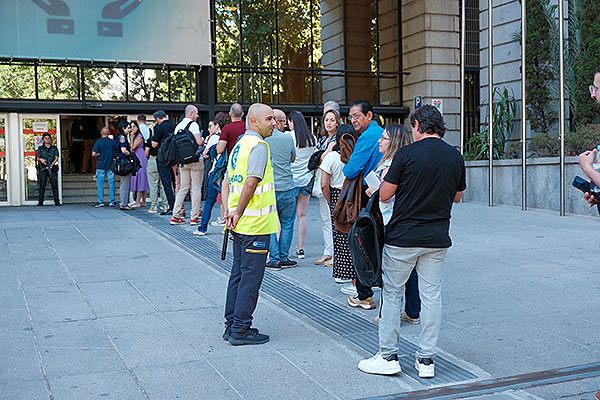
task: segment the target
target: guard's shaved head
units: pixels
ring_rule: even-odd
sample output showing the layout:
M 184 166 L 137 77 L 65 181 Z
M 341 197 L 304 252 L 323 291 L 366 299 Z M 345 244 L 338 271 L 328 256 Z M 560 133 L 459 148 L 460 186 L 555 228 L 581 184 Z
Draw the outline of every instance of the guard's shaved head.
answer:
M 259 103 L 253 103 L 248 110 L 247 119 L 247 124 L 248 128 L 260 134 L 264 138 L 271 136 L 273 130 L 276 122 L 273 110 L 267 105 Z
M 191 105 L 187 105 L 185 109 L 185 116 L 191 119 L 194 119 L 193 116 L 197 116 L 198 112 L 198 110 L 196 106 L 189 104 Z
M 277 120 L 281 119 L 285 121 L 286 117 L 286 115 L 282 110 L 278 109 L 274 109 L 273 111 L 275 116 Z

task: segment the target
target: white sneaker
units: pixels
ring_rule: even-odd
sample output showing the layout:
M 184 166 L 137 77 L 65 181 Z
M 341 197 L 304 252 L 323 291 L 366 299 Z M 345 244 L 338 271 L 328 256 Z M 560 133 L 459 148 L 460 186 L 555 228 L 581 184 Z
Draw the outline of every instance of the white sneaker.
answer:
M 194 235 L 201 236 L 205 236 L 206 234 L 207 233 L 198 230 L 194 230 L 193 233 Z
M 358 369 L 366 373 L 374 374 L 389 375 L 393 375 L 401 372 L 401 367 L 400 367 L 397 354 L 393 354 L 384 359 L 379 352 L 376 355 L 370 358 L 359 361 L 358 365 Z
M 343 285 L 340 289 L 341 293 L 348 295 L 353 295 L 357 294 L 357 293 L 356 289 L 352 283 L 351 283 Z
M 221 227 L 225 226 L 226 222 L 224 219 L 223 221 L 220 217 L 215 221 L 210 222 L 210 225 L 216 227 Z
M 338 284 L 342 284 L 351 283 L 352 281 L 351 279 L 335 278 L 335 282 Z
M 433 378 L 435 374 L 435 367 L 434 363 L 433 358 L 418 358 L 415 362 L 415 367 L 419 374 L 419 377 L 424 378 Z
M 150 207 L 147 212 L 153 214 L 154 214 L 158 213 L 158 209 L 155 207 Z

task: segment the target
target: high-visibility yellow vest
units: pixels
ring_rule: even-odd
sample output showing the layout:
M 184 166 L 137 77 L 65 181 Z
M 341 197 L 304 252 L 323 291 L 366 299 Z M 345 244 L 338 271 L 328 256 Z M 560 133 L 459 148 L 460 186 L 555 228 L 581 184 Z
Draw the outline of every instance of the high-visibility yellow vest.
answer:
M 229 192 L 228 204 L 229 210 L 233 211 L 238 206 L 243 187 L 246 181 L 247 175 L 248 159 L 252 149 L 260 143 L 264 143 L 267 147 L 267 161 L 263 178 L 258 184 L 254 193 L 233 231 L 237 233 L 248 235 L 262 235 L 276 233 L 278 229 L 278 222 L 274 181 L 274 176 L 268 144 L 261 138 L 254 135 L 244 134 L 239 140 L 232 151 L 228 163 Z

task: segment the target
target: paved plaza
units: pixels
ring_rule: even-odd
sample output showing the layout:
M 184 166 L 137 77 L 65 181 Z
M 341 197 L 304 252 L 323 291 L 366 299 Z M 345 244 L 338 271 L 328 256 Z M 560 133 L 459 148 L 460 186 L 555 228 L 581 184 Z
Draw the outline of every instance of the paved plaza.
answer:
M 331 277 L 331 269 L 313 264 L 321 254 L 321 231 L 318 204 L 313 198 L 309 208 L 309 230 L 305 260 L 299 260 L 298 268 L 267 272 L 253 323 L 272 338 L 267 345 L 235 347 L 223 340 L 223 310 L 230 258 L 225 263 L 218 260 L 223 236 L 212 226 L 206 237 L 193 236 L 191 226 L 169 226 L 168 217 L 89 206 L 0 208 L 0 334 L 0 399 L 267 399 L 450 398 L 509 399 L 593 399 L 595 390 L 600 390 L 600 281 L 600 218 L 575 216 L 559 217 L 557 213 L 468 203 L 455 205 L 450 229 L 453 242 L 444 267 L 443 322 L 439 343 L 440 355 L 436 379 L 430 381 L 416 378 L 410 355 L 418 337 L 420 325 L 402 325 L 404 357 L 399 360 L 404 373 L 391 377 L 362 374 L 355 365 L 377 349 L 377 327 L 372 322 L 378 311 L 351 310 Z M 538 372 L 570 367 L 572 379 L 544 381 Z M 484 384 L 519 374 L 532 374 L 525 386 Z M 593 373 L 576 375 L 586 364 Z

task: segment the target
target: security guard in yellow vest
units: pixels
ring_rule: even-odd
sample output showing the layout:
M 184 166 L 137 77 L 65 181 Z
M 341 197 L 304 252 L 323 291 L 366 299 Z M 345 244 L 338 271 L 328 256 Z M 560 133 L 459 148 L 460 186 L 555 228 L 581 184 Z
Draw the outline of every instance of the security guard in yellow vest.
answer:
M 257 103 L 250 106 L 247 115 L 247 131 L 240 138 L 231 153 L 228 165 L 229 190 L 227 226 L 232 232 L 234 243 L 233 249 L 234 259 L 228 287 L 225 311 L 226 327 L 223 338 L 234 345 L 261 344 L 269 342 L 269 336 L 258 332 L 252 325 L 252 315 L 256 307 L 260 286 L 262 282 L 270 240 L 270 235 L 278 231 L 278 224 L 273 171 L 270 158 L 269 146 L 263 139 L 271 135 L 276 123 L 273 111 L 269 106 Z

